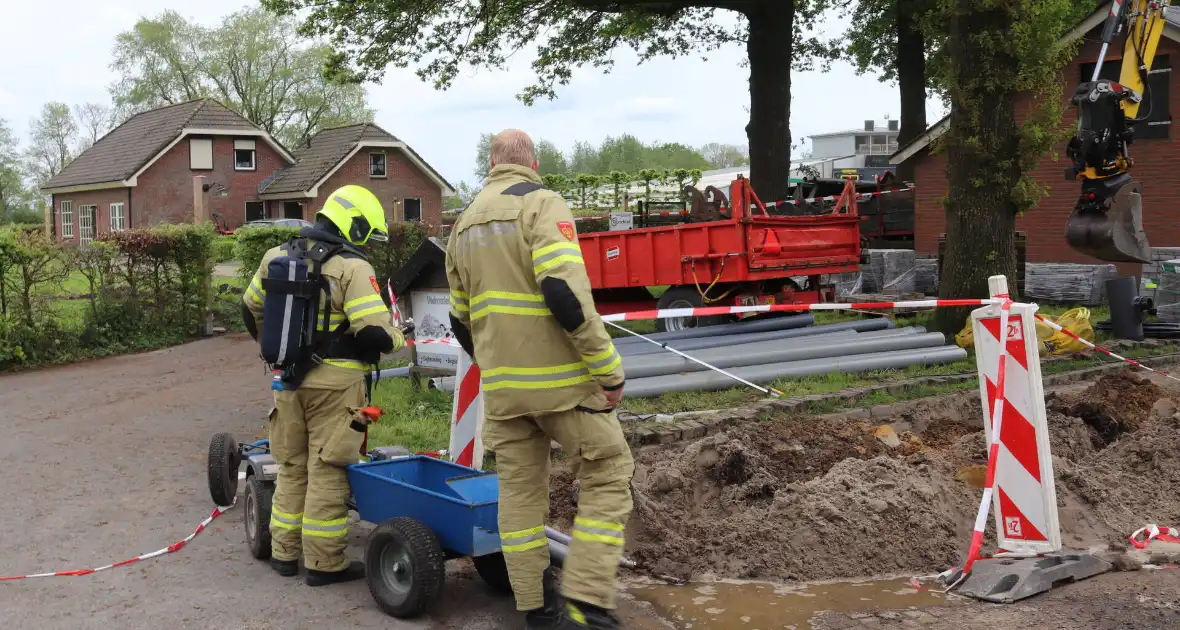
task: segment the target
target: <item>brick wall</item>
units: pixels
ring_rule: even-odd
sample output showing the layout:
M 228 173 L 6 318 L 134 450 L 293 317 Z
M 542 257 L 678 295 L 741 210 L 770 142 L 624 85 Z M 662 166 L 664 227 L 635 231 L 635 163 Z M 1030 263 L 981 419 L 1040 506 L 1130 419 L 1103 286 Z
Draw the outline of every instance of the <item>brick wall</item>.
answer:
M 1180 162 L 1180 129 L 1172 129 L 1168 139 L 1138 139 L 1129 148 L 1134 161 L 1132 176 L 1143 184 L 1144 226 L 1149 243 L 1154 247 L 1180 247 L 1180 213 L 1175 209 L 1180 202 L 1180 178 L 1175 177 L 1175 165 Z M 1047 196 L 1017 221 L 1017 229 L 1026 232 L 1028 237 L 1027 261 L 1096 264 L 1102 262 L 1072 250 L 1065 240 L 1065 226 L 1080 190 L 1080 182 L 1064 180 L 1064 171 L 1069 165 L 1062 142 L 1055 160 L 1051 152 L 1039 164 L 1033 175 L 1039 183 L 1049 188 Z M 945 231 L 945 216 L 941 201 L 946 194 L 946 154 L 931 155 L 924 151 L 911 159 L 918 160 L 915 169 L 915 248 L 918 252 L 936 253 L 939 234 Z M 1067 101 L 1080 79 L 1080 65 L 1097 60 L 1098 44 L 1089 40 L 1082 47 L 1075 61 L 1063 70 L 1064 97 Z M 1172 67 L 1180 67 L 1180 45 L 1164 37 L 1160 44 L 1158 55 L 1169 54 Z M 1169 97 L 1174 116 L 1180 93 L 1180 77 L 1171 76 Z M 1068 105 L 1062 122 L 1067 129 L 1076 129 L 1076 109 Z M 1030 96 L 1018 104 L 1018 120 L 1026 117 L 1035 102 Z M 1119 264 L 1121 274 L 1137 274 L 1139 266 Z M 1089 39 L 1097 39 L 1092 32 Z
M 310 204 L 304 206 L 304 219 L 314 222 L 314 215 L 334 190 L 345 185 L 354 184 L 365 186 L 377 196 L 387 211 L 388 220 L 392 223 L 403 219 L 401 206 L 393 204 L 395 200 L 417 197 L 421 199 L 423 222 L 436 226 L 441 224 L 442 198 L 440 187 L 418 168 L 399 150 L 387 147 L 369 149 L 363 148 L 349 160 L 325 182 L 319 186 L 319 196 Z M 387 178 L 369 177 L 369 154 L 372 150 L 386 152 Z M 277 210 L 281 212 L 281 205 L 277 205 Z
M 110 204 L 115 203 L 124 203 L 124 227 L 130 227 L 134 225 L 129 219 L 128 191 L 134 190 L 129 188 L 114 188 L 110 189 L 80 192 L 55 194 L 53 198 L 54 208 L 55 234 L 67 241 L 78 242 L 80 237 L 80 207 L 88 205 L 96 205 L 95 216 L 94 236 L 110 231 Z M 72 214 L 73 231 L 71 237 L 62 237 L 62 202 L 72 202 L 73 209 Z
M 190 170 L 188 138 L 183 139 L 142 174 L 133 193 L 133 224 L 142 227 L 167 222 L 188 222 L 193 215 L 193 176 L 204 175 L 206 184 L 220 184 L 228 189 L 228 195 L 223 197 L 210 191 L 206 193 L 205 202 L 207 211 L 220 213 L 231 230 L 245 223 L 245 205 L 247 201 L 258 201 L 258 187 L 261 181 L 286 164 L 283 158 L 269 145 L 260 138 L 256 138 L 255 171 L 236 171 L 234 167 L 233 137 L 214 137 L 213 148 L 213 170 Z

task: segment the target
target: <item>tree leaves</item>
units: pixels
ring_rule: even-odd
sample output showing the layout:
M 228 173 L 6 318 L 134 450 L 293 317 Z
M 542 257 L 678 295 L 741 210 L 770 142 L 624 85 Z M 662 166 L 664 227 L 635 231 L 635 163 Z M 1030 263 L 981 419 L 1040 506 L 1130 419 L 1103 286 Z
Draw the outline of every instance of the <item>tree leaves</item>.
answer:
M 373 111 L 366 106 L 363 88 L 325 76 L 324 69 L 333 59 L 332 51 L 325 45 L 300 46 L 294 20 L 277 16 L 259 8 L 251 8 L 228 15 L 218 27 L 208 28 L 189 23 L 175 11 L 167 11 L 152 19 L 141 19 L 132 30 L 117 36 L 113 68 L 122 76 L 111 89 L 123 115 L 203 97 L 213 97 L 238 112 L 288 146 L 296 146 L 322 128 L 373 120 Z

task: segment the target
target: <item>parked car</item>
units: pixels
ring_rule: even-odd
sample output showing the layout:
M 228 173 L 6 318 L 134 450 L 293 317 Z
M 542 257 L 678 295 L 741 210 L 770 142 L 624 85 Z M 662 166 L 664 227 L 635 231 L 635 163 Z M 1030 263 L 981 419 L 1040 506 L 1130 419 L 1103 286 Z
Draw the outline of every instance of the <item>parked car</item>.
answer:
M 302 219 L 286 218 L 279 218 L 277 219 L 266 219 L 251 221 L 246 223 L 238 228 L 239 229 L 254 227 L 287 227 L 296 228 L 311 227 L 315 224 Z

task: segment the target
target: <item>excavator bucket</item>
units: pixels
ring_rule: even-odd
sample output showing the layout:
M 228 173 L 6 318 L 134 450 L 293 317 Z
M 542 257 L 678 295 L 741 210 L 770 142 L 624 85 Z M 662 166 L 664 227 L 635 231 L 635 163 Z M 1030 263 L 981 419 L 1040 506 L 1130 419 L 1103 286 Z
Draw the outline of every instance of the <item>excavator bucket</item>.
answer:
M 1142 185 L 1138 182 L 1132 182 L 1122 186 L 1110 199 L 1106 209 L 1098 209 L 1079 204 L 1070 216 L 1066 228 L 1066 240 L 1073 249 L 1104 261 L 1117 262 L 1151 262 L 1151 251 L 1143 228 L 1142 213 Z

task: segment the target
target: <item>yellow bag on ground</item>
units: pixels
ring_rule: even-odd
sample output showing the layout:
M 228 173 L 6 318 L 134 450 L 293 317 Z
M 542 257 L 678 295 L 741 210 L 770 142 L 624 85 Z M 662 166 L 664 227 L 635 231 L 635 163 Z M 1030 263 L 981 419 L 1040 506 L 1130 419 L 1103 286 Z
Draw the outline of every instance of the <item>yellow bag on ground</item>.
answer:
M 1044 352 L 1057 355 L 1075 353 L 1087 351 L 1088 347 L 1065 334 L 1057 331 L 1039 321 L 1037 323 L 1038 337 L 1044 341 Z M 1088 308 L 1080 307 L 1066 312 L 1057 318 L 1047 317 L 1063 328 L 1092 343 L 1095 339 L 1095 332 L 1090 320 L 1091 313 Z M 1042 327 L 1048 334 L 1047 338 L 1042 335 Z

